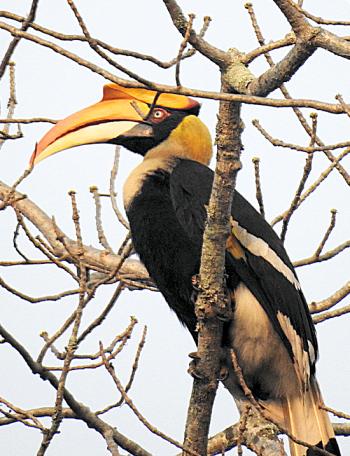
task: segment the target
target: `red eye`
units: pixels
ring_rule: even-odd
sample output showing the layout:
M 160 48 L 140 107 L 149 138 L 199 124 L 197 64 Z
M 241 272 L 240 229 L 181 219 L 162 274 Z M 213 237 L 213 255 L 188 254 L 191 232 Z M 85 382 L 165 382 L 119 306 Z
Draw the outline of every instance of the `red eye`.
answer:
M 157 123 L 162 121 L 170 115 L 166 110 L 159 108 L 155 108 L 152 113 L 151 117 L 152 121 Z

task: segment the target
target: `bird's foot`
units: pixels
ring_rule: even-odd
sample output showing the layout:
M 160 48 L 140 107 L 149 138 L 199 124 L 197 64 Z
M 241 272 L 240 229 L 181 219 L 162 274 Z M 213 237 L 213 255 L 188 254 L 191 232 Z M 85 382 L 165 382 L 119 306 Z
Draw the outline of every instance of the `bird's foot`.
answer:
M 230 291 L 226 288 L 225 290 L 226 296 L 226 300 L 227 304 L 218 308 L 217 311 L 217 318 L 221 321 L 225 323 L 231 321 L 233 318 L 233 307 L 232 309 L 233 302 L 232 304 L 233 297 Z
M 219 374 L 218 379 L 220 381 L 224 381 L 228 378 L 229 374 L 229 371 L 227 366 L 225 362 L 224 361 L 222 365 L 221 365 Z
M 227 322 L 232 320 L 232 316 L 231 312 L 228 316 L 227 312 L 223 311 L 225 312 L 220 313 L 220 311 L 218 311 L 216 317 L 217 315 L 217 319 L 223 322 Z
M 204 379 L 204 377 L 200 372 L 198 368 L 198 361 L 201 359 L 197 351 L 196 352 L 192 352 L 188 354 L 191 359 L 188 370 L 188 373 L 194 378 L 200 380 Z M 225 381 L 229 375 L 229 371 L 226 363 L 224 359 L 222 359 L 221 362 L 220 370 L 218 376 L 218 380 L 221 381 Z
M 193 289 L 198 293 L 201 289 L 200 288 L 200 278 L 199 274 L 196 274 L 192 276 L 191 281 Z
M 188 356 L 192 359 L 195 360 L 199 360 L 200 358 L 200 357 L 197 351 L 193 352 L 190 352 Z
M 198 380 L 204 379 L 203 378 L 203 377 L 200 373 L 197 366 L 199 359 L 200 361 L 200 355 L 199 357 L 198 352 L 192 352 L 188 354 L 191 359 L 188 370 L 188 373 L 194 378 Z

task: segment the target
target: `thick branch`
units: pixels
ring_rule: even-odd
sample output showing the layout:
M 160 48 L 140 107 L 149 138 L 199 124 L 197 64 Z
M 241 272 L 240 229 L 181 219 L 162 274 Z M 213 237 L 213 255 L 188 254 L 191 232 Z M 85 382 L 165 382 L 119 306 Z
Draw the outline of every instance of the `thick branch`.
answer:
M 196 363 L 194 383 L 188 412 L 185 436 L 185 446 L 201 454 L 206 454 L 208 433 L 212 408 L 218 384 L 223 325 L 223 318 L 230 318 L 230 312 L 225 289 L 224 279 L 225 245 L 229 230 L 229 218 L 237 171 L 240 169 L 241 134 L 240 105 L 236 104 L 222 103 L 220 105 L 217 135 L 218 152 L 216 170 L 208 211 L 207 225 L 204 233 L 199 285 L 200 293 L 196 303 L 196 314 L 199 326 L 198 349 L 198 359 Z
M 334 54 L 350 60 L 350 45 L 349 41 L 334 34 L 324 29 L 320 29 L 319 33 L 315 36 L 314 41 L 315 46 L 320 47 Z
M 284 83 L 290 80 L 292 77 L 298 70 L 315 51 L 316 47 L 311 44 L 309 40 L 298 41 L 295 45 L 280 62 L 255 79 L 249 86 L 249 93 L 261 96 L 266 96 L 274 90 L 280 87 Z
M 347 40 L 336 35 L 320 27 L 313 27 L 308 23 L 303 14 L 290 0 L 274 0 L 276 4 L 281 10 L 290 24 L 296 35 L 302 36 L 310 32 L 312 29 L 318 32 L 314 35 L 313 44 L 316 47 L 320 47 L 342 57 L 349 59 L 350 57 L 350 44 Z
M 294 6 L 290 0 L 274 0 L 275 4 L 277 5 L 288 21 L 296 35 L 301 35 L 311 27 L 308 23 L 303 14 L 298 10 L 296 6 Z
M 315 30 L 311 27 L 303 27 L 303 35 L 297 33 L 298 39 L 296 44 L 290 52 L 276 66 L 257 78 L 250 74 L 249 84 L 242 84 L 240 77 L 241 73 L 245 78 L 245 73 L 249 71 L 242 62 L 244 61 L 244 57 L 238 51 L 234 57 L 230 51 L 225 52 L 210 45 L 204 40 L 191 31 L 189 42 L 200 52 L 223 69 L 227 70 L 230 66 L 235 65 L 235 70 L 237 75 L 230 83 L 230 90 L 234 90 L 240 93 L 248 93 L 256 95 L 265 96 L 277 88 L 284 82 L 288 81 L 313 53 L 317 49 L 311 42 L 311 35 L 315 35 Z M 188 24 L 180 8 L 175 0 L 163 0 L 175 26 L 184 37 Z M 297 11 L 297 12 L 303 19 L 305 17 Z
M 219 454 L 224 454 L 224 451 L 228 451 L 236 446 L 239 440 L 240 433 L 239 424 L 240 423 L 230 426 L 217 434 L 211 437 L 208 442 L 208 454 L 212 455 Z
M 14 192 L 12 196 L 11 205 L 22 213 L 42 234 L 48 242 L 53 250 L 54 254 L 58 257 L 66 256 L 67 252 L 64 246 L 56 237 L 57 227 L 53 220 L 27 197 L 23 199 L 23 195 L 18 192 Z M 121 257 L 89 246 L 84 246 L 84 253 L 83 258 L 84 262 L 89 268 L 108 273 L 114 270 L 120 263 Z M 148 273 L 144 266 L 137 260 L 129 259 L 125 261 L 118 274 L 119 278 L 135 280 L 139 280 L 151 283 L 149 277 Z M 76 241 L 73 241 L 63 234 L 64 240 L 70 251 L 74 256 L 78 256 L 79 247 Z M 4 201 L 11 195 L 12 191 L 10 187 L 5 184 L 0 182 L 0 200 Z

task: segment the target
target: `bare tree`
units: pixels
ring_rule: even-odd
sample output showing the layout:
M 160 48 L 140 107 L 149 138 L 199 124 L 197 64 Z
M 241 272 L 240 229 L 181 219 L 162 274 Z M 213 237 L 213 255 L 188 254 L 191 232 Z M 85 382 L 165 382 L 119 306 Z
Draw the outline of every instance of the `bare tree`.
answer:
M 92 18 L 88 21 L 80 11 L 84 6 L 69 0 L 65 3 L 80 30 L 74 35 L 42 25 L 38 20 L 41 4 L 38 0 L 32 0 L 27 17 L 11 11 L 0 11 L 0 29 L 4 37 L 13 36 L 4 50 L 0 65 L 0 79 L 6 80 L 7 111 L 1 113 L 0 149 L 5 163 L 12 161 L 6 150 L 14 143 L 19 148 L 23 137 L 22 126 L 56 122 L 32 108 L 33 117 L 17 117 L 18 103 L 16 91 L 21 69 L 16 71 L 16 53 L 25 45 L 28 53 L 39 47 L 57 54 L 57 67 L 68 61 L 80 66 L 79 71 L 89 70 L 105 79 L 127 87 L 140 87 L 220 101 L 216 130 L 217 163 L 202 254 L 200 288 L 207 291 L 199 294 L 196 305 L 197 316 L 200 320 L 197 369 L 200 374 L 194 380 L 188 411 L 184 441 L 178 441 L 157 428 L 140 411 L 130 392 L 135 380 L 146 339 L 146 327 L 139 334 L 139 340 L 134 342 L 135 351 L 130 361 L 128 378 L 121 380 L 118 361 L 128 349 L 129 338 L 135 338 L 137 321 L 133 316 L 125 329 L 111 334 L 106 328 L 116 305 L 127 291 L 147 290 L 155 294 L 157 290 L 143 265 L 135 258 L 127 223 L 119 207 L 115 188 L 119 165 L 119 152 L 117 148 L 109 181 L 102 192 L 96 185 L 90 188 L 95 210 L 94 222 L 100 247 L 91 247 L 84 239 L 85 226 L 80 217 L 76 191 L 69 191 L 74 238 L 22 191 L 32 170 L 25 170 L 15 182 L 0 182 L 0 198 L 3 218 L 12 213 L 1 229 L 8 257 L 1 258 L 0 284 L 4 292 L 4 305 L 9 294 L 26 303 L 47 305 L 52 301 L 75 303 L 62 320 L 53 322 L 55 329 L 41 331 L 42 342 L 37 357 L 22 332 L 12 330 L 4 322 L 0 324 L 2 348 L 11 346 L 11 356 L 19 355 L 31 374 L 37 374 L 53 388 L 54 398 L 49 405 L 28 409 L 17 404 L 17 398 L 0 397 L 0 427 L 11 427 L 17 423 L 40 431 L 42 439 L 36 454 L 44 455 L 52 445 L 65 420 L 74 420 L 84 423 L 102 436 L 111 454 L 150 455 L 146 444 L 139 443 L 131 431 L 124 433 L 117 430 L 118 419 L 108 413 L 126 404 L 148 431 L 186 454 L 224 454 L 232 448 L 246 446 L 258 455 L 283 454 L 278 429 L 267 420 L 241 378 L 251 406 L 237 423 L 209 438 L 209 425 L 218 383 L 222 321 L 210 317 L 218 312 L 229 314 L 223 288 L 224 254 L 229 210 L 241 161 L 246 162 L 245 153 L 241 158 L 243 119 L 250 131 L 256 130 L 255 141 L 266 150 L 271 145 L 278 150 L 278 158 L 288 150 L 298 167 L 299 178 L 289 200 L 271 221 L 285 242 L 288 235 L 301 237 L 307 228 L 303 223 L 303 208 L 319 204 L 324 194 L 336 187 L 334 203 L 347 201 L 350 179 L 346 166 L 349 162 L 350 142 L 344 134 L 350 118 L 348 94 L 337 94 L 332 102 L 326 97 L 294 97 L 285 84 L 300 74 L 317 51 L 324 59 L 332 53 L 334 69 L 350 58 L 349 21 L 324 18 L 313 4 L 307 12 L 302 1 L 274 0 L 272 7 L 275 15 L 288 24 L 287 33 L 267 43 L 263 35 L 263 23 L 269 24 L 266 17 L 258 17 L 251 2 L 239 5 L 239 20 L 249 18 L 256 44 L 247 51 L 233 47 L 227 51 L 214 46 L 208 38 L 211 17 L 196 18 L 194 14 L 185 15 L 175 0 L 158 1 L 157 9 L 163 9 L 164 22 L 169 16 L 173 28 L 179 32 L 178 49 L 168 62 L 139 51 L 118 48 L 98 38 Z M 319 263 L 325 263 L 326 273 L 320 269 L 313 284 L 316 294 L 318 283 L 344 261 L 350 241 L 346 236 L 336 245 L 328 246 L 338 226 L 346 224 L 346 214 L 331 208 L 328 225 L 318 221 L 311 228 L 322 235 L 310 248 L 306 239 L 301 239 L 294 266 L 312 268 Z M 349 312 L 350 283 L 344 267 L 337 288 L 329 295 L 309 303 L 316 324 L 336 318 L 341 329 L 341 317 Z M 104 371 L 120 396 L 115 401 L 112 389 L 104 408 L 92 411 L 90 402 L 82 401 L 77 391 L 70 388 L 69 379 L 77 375 L 82 386 L 89 372 Z M 266 171 L 274 165 L 257 157 L 259 150 L 252 150 L 256 202 L 262 215 L 267 216 L 273 206 L 272 197 L 285 177 Z M 34 297 L 24 291 L 20 283 L 13 285 L 8 270 L 21 270 L 24 283 L 29 274 L 56 275 L 62 287 L 58 293 Z M 209 61 L 221 76 L 221 90 L 206 90 L 198 79 L 194 88 L 183 86 L 186 72 L 183 68 L 193 60 L 197 63 L 191 68 L 202 68 Z M 295 122 L 294 138 L 290 138 L 289 125 L 275 127 L 263 113 L 290 110 L 290 122 Z M 102 214 L 108 204 L 113 212 L 113 226 L 119 226 L 121 245 L 109 241 L 107 217 Z M 349 415 L 329 408 L 342 422 L 333 424 L 337 435 L 350 436 Z M 150 64 L 175 78 L 170 86 L 157 81 L 163 77 L 146 77 Z M 91 318 L 90 308 L 101 292 L 106 304 Z M 340 346 L 334 352 L 345 369 L 335 377 L 345 377 L 347 358 Z M 329 139 L 327 126 L 340 123 L 336 138 Z M 119 6 L 119 21 L 133 22 L 130 17 L 123 17 L 123 7 Z M 263 173 L 277 182 L 269 189 Z M 139 61 L 139 71 L 135 72 L 134 60 Z M 260 118 L 250 122 L 251 112 Z M 232 45 L 239 38 L 232 32 Z M 149 25 L 156 28 L 150 16 Z M 19 169 L 25 169 L 25 159 Z M 319 77 L 315 68 L 314 78 Z

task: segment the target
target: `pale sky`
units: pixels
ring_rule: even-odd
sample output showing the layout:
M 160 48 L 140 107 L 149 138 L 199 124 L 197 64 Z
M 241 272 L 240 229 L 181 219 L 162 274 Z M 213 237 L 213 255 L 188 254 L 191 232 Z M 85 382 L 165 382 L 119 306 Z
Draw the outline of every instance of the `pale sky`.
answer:
M 127 326 L 131 315 L 137 316 L 139 324 L 126 350 L 114 364 L 118 375 L 125 383 L 131 368 L 134 353 L 144 325 L 148 326 L 147 342 L 130 396 L 149 421 L 164 432 L 181 441 L 192 380 L 187 371 L 189 360 L 187 354 L 195 349 L 191 339 L 158 293 L 125 292 L 107 320 L 81 348 L 86 352 L 97 352 L 99 339 L 106 344 Z M 58 154 L 40 164 L 19 189 L 50 215 L 54 215 L 59 226 L 70 236 L 74 235 L 67 192 L 73 188 L 77 193 L 85 244 L 99 246 L 94 221 L 94 209 L 89 187 L 96 184 L 101 191 L 107 191 L 114 150 L 112 145 L 84 146 Z M 15 52 L 18 107 L 16 117 L 41 116 L 60 119 L 98 100 L 102 95 L 103 78 L 48 50 L 23 40 Z M 243 106 L 244 134 L 243 168 L 239 175 L 237 187 L 244 196 L 256 206 L 252 156 L 261 157 L 262 183 L 267 220 L 271 219 L 289 206 L 302 172 L 305 156 L 300 153 L 270 146 L 250 124 L 255 117 L 272 135 L 285 141 L 307 145 L 308 138 L 290 111 Z M 92 35 L 119 47 L 141 51 L 168 61 L 176 56 L 181 38 L 172 25 L 161 0 L 116 2 L 109 0 L 90 2 L 77 0 L 76 4 Z M 338 208 L 338 222 L 325 250 L 334 247 L 348 239 L 350 225 L 349 190 L 337 171 L 333 174 L 305 204 L 292 220 L 287 236 L 286 247 L 293 261 L 313 254 L 328 225 L 330 208 Z M 348 335 L 349 315 L 317 325 L 320 354 L 317 375 L 325 401 L 329 406 L 349 413 L 350 344 Z M 19 300 L 0 288 L 1 323 L 36 356 L 43 344 L 39 334 L 44 329 L 51 335 L 77 305 L 77 297 L 67 298 L 59 302 L 32 304 Z M 213 18 L 207 36 L 208 41 L 221 48 L 237 47 L 241 52 L 257 48 L 243 1 L 179 0 L 185 12 L 195 12 L 197 30 L 206 14 Z M 308 61 L 288 86 L 295 97 L 334 102 L 334 96 L 339 92 L 349 101 L 349 62 L 319 50 Z M 30 374 L 23 361 L 8 346 L 0 345 L 3 370 L 0 379 L 0 395 L 22 408 L 28 408 L 52 405 L 56 394 L 49 385 Z M 318 301 L 331 295 L 349 279 L 349 252 L 345 252 L 328 263 L 297 269 L 308 302 Z M 32 296 L 54 294 L 74 284 L 54 268 L 21 268 L 0 268 L 0 275 L 12 285 Z M 47 454 L 51 456 L 82 454 L 103 456 L 109 454 L 102 438 L 84 425 L 70 420 L 61 425 L 61 433 L 53 439 Z M 48 124 L 23 126 L 24 139 L 6 142 L 0 152 L 0 180 L 12 184 L 26 166 L 34 145 L 48 129 Z M 105 371 L 71 373 L 67 383 L 78 399 L 95 411 L 118 399 L 119 395 Z M 152 436 L 125 406 L 105 416 L 106 420 L 155 455 L 174 455 L 177 450 Z M 0 428 L 0 453 L 9 456 L 35 455 L 41 440 L 40 433 L 17 424 Z M 219 90 L 219 71 L 198 55 L 181 63 L 181 82 L 189 88 Z M 40 0 L 36 23 L 66 33 L 81 33 L 65 1 Z M 264 0 L 254 5 L 267 41 L 282 38 L 290 29 L 271 0 Z M 326 144 L 348 140 L 350 118 L 319 113 L 319 134 Z M 211 435 L 237 421 L 237 412 L 231 398 L 221 386 L 214 409 Z M 12 234 L 16 224 L 13 211 L 0 211 L 0 259 L 17 259 L 12 244 Z M 350 18 L 349 1 L 316 2 L 304 1 L 304 7 L 319 16 L 343 19 Z M 157 82 L 174 83 L 174 69 L 164 71 L 149 64 L 117 57 L 118 62 Z M 108 203 L 104 200 L 103 217 L 109 242 L 117 249 L 126 231 L 118 225 Z M 83 328 L 96 317 L 113 293 L 115 285 L 101 289 L 84 314 Z M 122 149 L 117 189 L 120 197 L 122 184 L 130 171 L 141 159 Z M 214 135 L 218 102 L 202 100 L 201 117 Z M 64 43 L 60 45 L 112 71 L 110 67 L 90 51 L 87 45 Z M 23 15 L 27 14 L 31 2 L 27 0 L 2 0 L 0 8 Z M 309 184 L 328 166 L 328 160 L 320 153 L 315 158 Z M 0 95 L 1 115 L 5 114 L 8 94 L 7 75 L 2 82 Z M 0 56 L 12 38 L 0 29 Z M 257 75 L 267 67 L 262 57 L 250 69 Z M 350 439 L 339 439 L 343 454 L 350 453 Z M 22 238 L 20 244 L 26 252 L 34 257 L 35 253 Z M 350 35 L 346 29 L 336 28 L 339 34 Z M 287 51 L 283 50 L 273 54 L 276 59 Z M 350 158 L 342 162 L 349 170 Z M 276 91 L 270 96 L 281 97 Z

